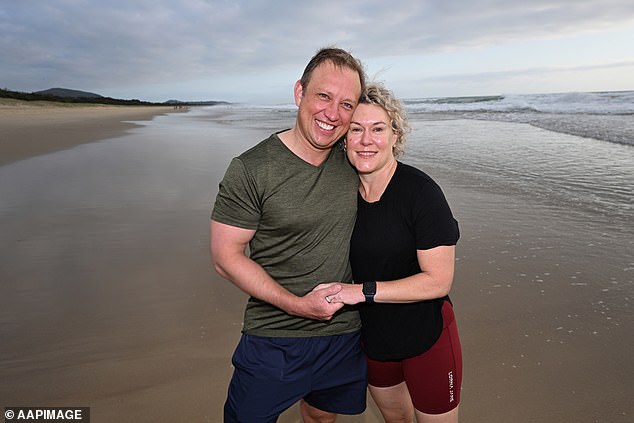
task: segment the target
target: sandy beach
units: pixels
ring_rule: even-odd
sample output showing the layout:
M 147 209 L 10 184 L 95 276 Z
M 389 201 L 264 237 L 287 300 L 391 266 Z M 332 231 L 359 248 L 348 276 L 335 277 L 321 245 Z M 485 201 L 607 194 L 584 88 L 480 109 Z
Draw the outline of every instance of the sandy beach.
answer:
M 0 104 L 0 165 L 37 155 L 65 149 L 81 144 L 114 137 L 135 126 L 131 121 L 151 119 L 155 115 L 172 111 L 172 107 L 164 106 L 116 106 L 94 105 L 76 105 L 60 103 L 11 101 L 6 99 L 1 99 Z
M 91 406 L 91 422 L 220 422 L 231 369 L 230 357 L 240 334 L 245 295 L 213 272 L 208 255 L 207 219 L 221 177 L 230 158 L 289 122 L 286 114 L 277 122 L 264 112 L 251 119 L 229 109 L 193 109 L 185 113 L 170 113 L 170 108 L 0 108 L 0 237 L 0 299 L 0 398 L 4 406 Z M 557 192 L 538 198 L 521 185 L 508 185 L 514 174 L 531 174 L 513 167 L 506 175 L 493 165 L 504 162 L 491 147 L 481 147 L 482 157 L 465 164 L 451 161 L 475 150 L 458 143 L 456 134 L 468 133 L 473 142 L 499 144 L 506 139 L 531 141 L 532 157 L 541 157 L 539 141 L 570 143 L 562 154 L 574 147 L 594 158 L 595 143 L 512 123 L 444 120 L 418 123 L 416 129 L 438 146 L 438 153 L 411 140 L 406 160 L 427 170 L 440 182 L 461 225 L 456 275 L 452 293 L 462 341 L 465 370 L 462 395 L 461 422 L 630 422 L 634 411 L 631 404 L 632 346 L 632 231 L 627 213 L 613 215 L 579 207 L 575 210 L 556 202 Z M 368 410 L 361 416 L 339 418 L 338 422 L 382 422 L 370 398 Z M 295 407 L 279 418 L 282 423 L 300 422 Z M 128 121 L 142 121 L 133 132 Z M 511 146 L 504 146 L 509 155 L 516 154 Z

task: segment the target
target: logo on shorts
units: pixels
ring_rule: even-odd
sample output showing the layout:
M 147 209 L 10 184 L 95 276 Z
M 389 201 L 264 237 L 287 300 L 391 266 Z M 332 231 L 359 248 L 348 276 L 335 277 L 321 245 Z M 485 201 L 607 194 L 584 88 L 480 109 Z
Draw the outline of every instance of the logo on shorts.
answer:
M 449 386 L 449 401 L 450 403 L 454 401 L 454 380 L 453 373 L 451 370 L 448 374 Z

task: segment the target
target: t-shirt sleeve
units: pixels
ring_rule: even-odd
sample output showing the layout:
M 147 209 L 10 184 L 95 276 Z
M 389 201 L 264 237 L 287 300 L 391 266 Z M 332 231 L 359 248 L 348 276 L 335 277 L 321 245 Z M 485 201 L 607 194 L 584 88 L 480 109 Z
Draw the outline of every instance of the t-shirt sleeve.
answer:
M 226 224 L 246 229 L 257 229 L 261 214 L 260 202 L 257 193 L 257 186 L 253 177 L 249 172 L 240 158 L 234 158 L 231 162 L 224 176 L 219 185 L 219 189 L 211 215 L 211 219 Z
M 418 190 L 414 199 L 414 227 L 416 239 L 416 248 L 420 250 L 424 250 L 444 245 L 455 245 L 459 238 L 459 230 L 458 223 L 454 217 L 447 201 L 440 187 L 434 181 L 428 181 Z

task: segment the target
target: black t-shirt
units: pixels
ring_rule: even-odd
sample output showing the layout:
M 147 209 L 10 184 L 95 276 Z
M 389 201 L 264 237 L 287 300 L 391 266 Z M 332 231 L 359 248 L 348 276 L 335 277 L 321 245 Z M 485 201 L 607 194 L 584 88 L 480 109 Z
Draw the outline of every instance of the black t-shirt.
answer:
M 401 279 L 421 272 L 417 257 L 417 250 L 424 250 L 443 245 L 455 245 L 459 237 L 458 223 L 453 216 L 441 188 L 425 173 L 411 166 L 399 162 L 396 171 L 379 201 L 368 203 L 358 194 L 358 214 L 352 237 L 350 256 L 355 284 L 373 280 L 386 281 Z M 398 360 L 423 353 L 433 345 L 439 337 L 443 326 L 441 311 L 442 303 L 446 298 L 404 304 L 377 303 L 360 305 L 364 350 L 369 357 L 378 360 Z

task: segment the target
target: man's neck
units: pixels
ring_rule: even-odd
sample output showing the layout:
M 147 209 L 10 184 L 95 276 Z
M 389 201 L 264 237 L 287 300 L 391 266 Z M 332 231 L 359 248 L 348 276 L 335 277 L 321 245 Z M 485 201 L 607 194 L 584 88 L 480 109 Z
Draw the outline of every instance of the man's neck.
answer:
M 332 148 L 324 149 L 317 149 L 309 145 L 309 143 L 301 140 L 301 136 L 294 126 L 293 128 L 278 134 L 278 136 L 288 149 L 301 159 L 306 162 L 314 166 L 320 166 L 328 156 Z

